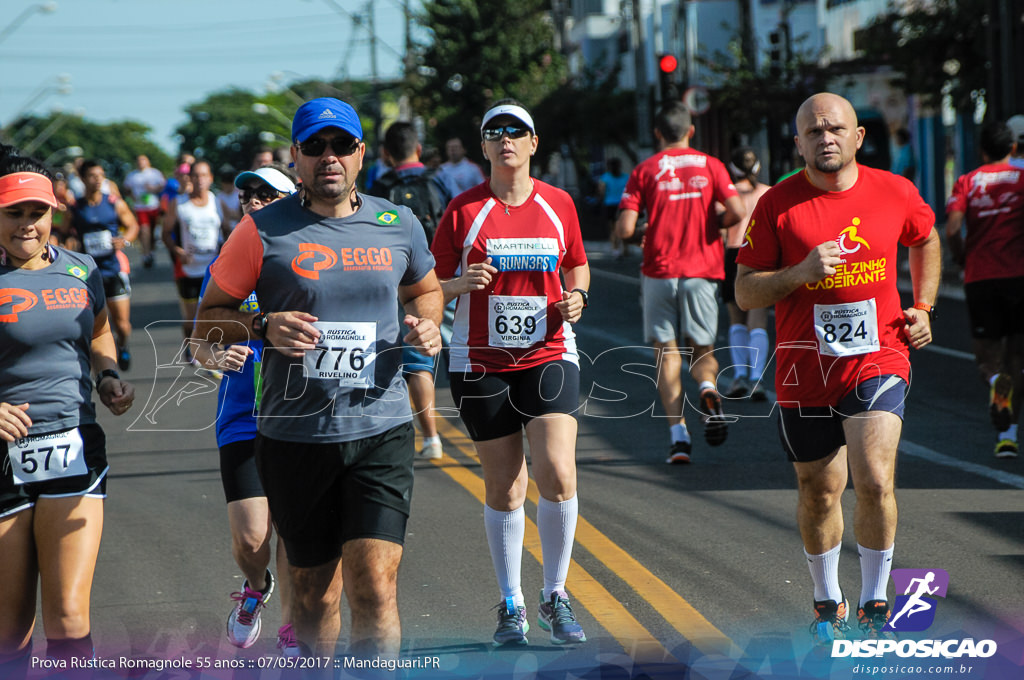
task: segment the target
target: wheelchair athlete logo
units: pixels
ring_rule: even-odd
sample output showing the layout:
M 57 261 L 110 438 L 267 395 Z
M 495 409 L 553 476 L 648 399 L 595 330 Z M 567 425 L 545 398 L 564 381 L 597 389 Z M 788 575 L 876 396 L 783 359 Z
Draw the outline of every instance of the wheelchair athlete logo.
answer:
M 949 580 L 948 572 L 941 569 L 893 569 L 891 574 L 897 593 L 904 593 L 895 597 L 893 613 L 883 630 L 902 632 L 914 632 L 926 630 L 934 621 L 937 604 L 935 597 L 946 597 Z

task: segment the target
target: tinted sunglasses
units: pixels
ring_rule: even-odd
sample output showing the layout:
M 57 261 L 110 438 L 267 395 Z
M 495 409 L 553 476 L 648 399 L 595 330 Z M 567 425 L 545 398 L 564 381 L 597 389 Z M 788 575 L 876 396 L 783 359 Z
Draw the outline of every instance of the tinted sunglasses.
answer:
M 306 156 L 315 157 L 321 156 L 329 145 L 335 155 L 341 157 L 347 156 L 355 153 L 359 145 L 359 140 L 350 136 L 338 137 L 329 139 L 321 137 L 312 138 L 297 144 L 300 151 Z
M 507 125 L 498 127 L 489 127 L 482 130 L 482 136 L 485 141 L 500 141 L 505 134 L 511 139 L 518 139 L 524 137 L 530 133 L 529 128 L 513 125 Z
M 254 198 L 258 199 L 265 204 L 274 201 L 282 195 L 279 191 L 268 186 L 261 186 L 256 188 L 244 188 L 239 190 L 239 201 L 242 203 L 248 203 Z

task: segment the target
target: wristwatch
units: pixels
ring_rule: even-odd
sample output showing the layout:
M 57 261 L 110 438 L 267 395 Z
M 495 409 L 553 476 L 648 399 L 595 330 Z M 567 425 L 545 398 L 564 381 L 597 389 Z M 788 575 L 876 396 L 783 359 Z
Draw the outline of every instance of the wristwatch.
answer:
M 937 317 L 936 307 L 934 305 L 930 305 L 926 303 L 915 303 L 913 308 L 928 312 L 929 317 L 931 322 L 935 321 Z
M 580 294 L 582 299 L 583 307 L 585 310 L 589 304 L 589 296 L 587 291 L 580 288 L 576 288 L 570 292 L 576 292 Z
M 95 386 L 98 392 L 101 383 L 104 378 L 111 377 L 120 380 L 120 375 L 116 370 L 110 369 L 103 369 L 97 376 L 95 380 Z
M 251 326 L 254 334 L 259 338 L 263 339 L 266 337 L 267 327 L 267 313 L 261 312 L 253 317 Z

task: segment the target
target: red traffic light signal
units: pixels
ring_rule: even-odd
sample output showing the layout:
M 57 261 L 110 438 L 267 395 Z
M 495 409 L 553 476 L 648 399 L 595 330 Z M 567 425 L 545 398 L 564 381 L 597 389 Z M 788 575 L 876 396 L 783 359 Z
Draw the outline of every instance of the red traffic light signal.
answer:
M 663 73 L 674 73 L 678 66 L 678 61 L 676 57 L 670 54 L 660 55 L 658 63 L 660 71 Z

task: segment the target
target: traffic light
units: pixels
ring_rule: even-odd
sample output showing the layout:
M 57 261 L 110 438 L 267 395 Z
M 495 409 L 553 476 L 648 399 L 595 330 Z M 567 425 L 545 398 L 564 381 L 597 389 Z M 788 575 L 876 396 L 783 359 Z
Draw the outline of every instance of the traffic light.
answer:
M 679 65 L 678 60 L 674 55 L 668 54 L 660 54 L 657 58 L 659 73 L 659 87 L 662 102 L 666 102 L 679 99 L 680 96 L 677 79 L 677 74 Z

